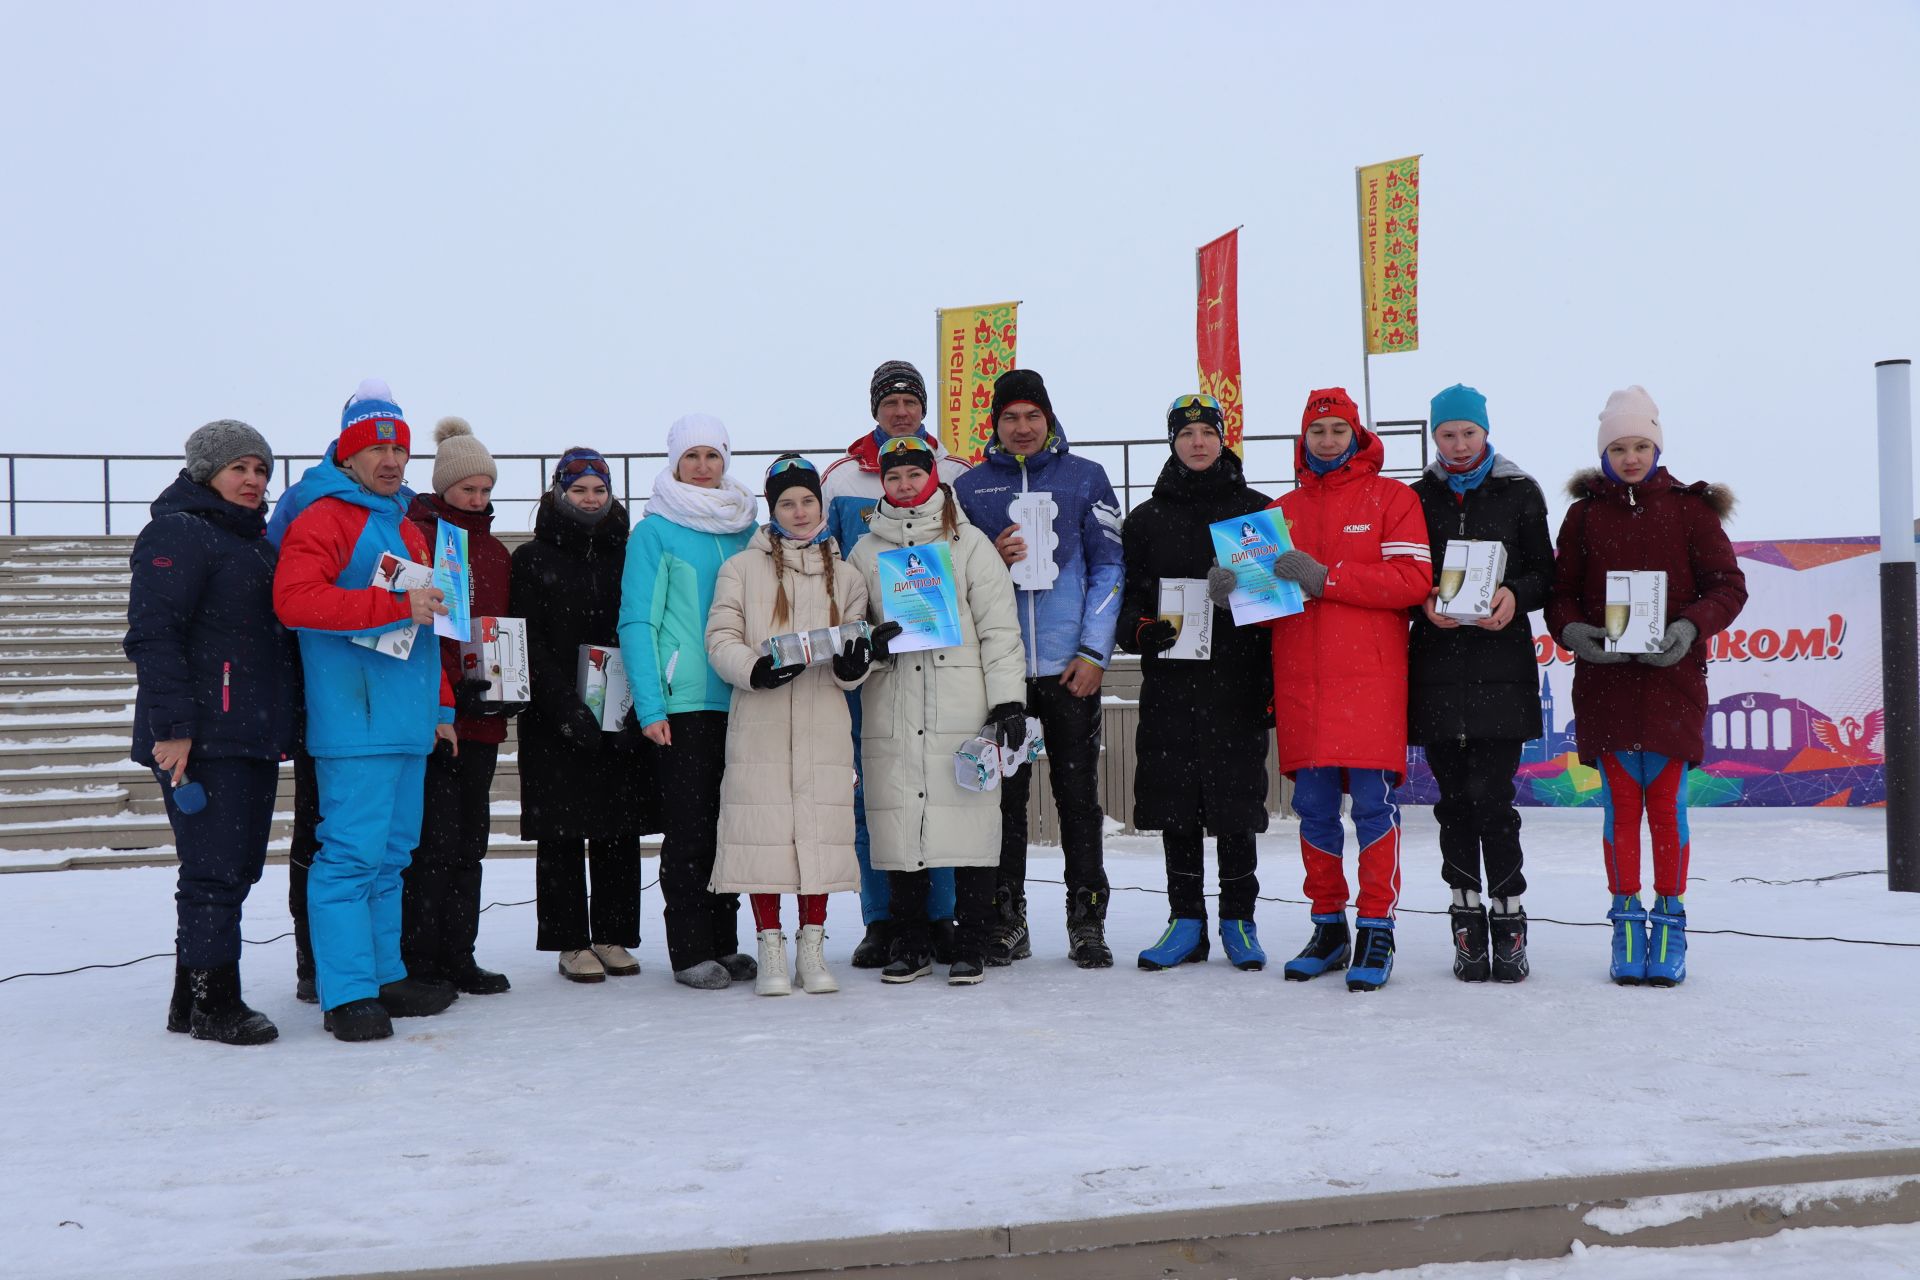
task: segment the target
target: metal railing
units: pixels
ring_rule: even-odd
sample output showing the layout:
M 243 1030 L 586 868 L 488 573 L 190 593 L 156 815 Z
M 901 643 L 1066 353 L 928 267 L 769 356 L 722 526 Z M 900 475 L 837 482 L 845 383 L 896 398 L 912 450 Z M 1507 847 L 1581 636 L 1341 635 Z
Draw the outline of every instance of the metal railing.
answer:
M 120 521 L 124 534 L 144 526 L 146 508 L 178 471 L 182 461 L 178 454 L 0 453 L 5 465 L 7 535 L 20 536 L 22 517 L 48 507 L 75 513 L 95 510 L 98 518 L 79 522 L 91 527 L 48 529 L 48 534 L 114 534 L 115 508 L 132 508 Z M 1160 437 L 1073 441 L 1073 451 L 1105 466 L 1125 510 L 1148 498 L 1168 453 L 1166 438 Z M 526 527 L 531 528 L 533 508 L 549 483 L 548 459 L 558 461 L 559 452 L 493 454 L 500 473 L 493 499 L 499 512 L 524 507 Z M 1254 488 L 1275 492 L 1294 484 L 1293 455 L 1299 432 L 1247 435 L 1242 442 L 1248 480 Z M 1386 475 L 1413 479 L 1429 462 L 1429 440 L 1424 419 L 1379 422 L 1375 429 L 1388 451 Z M 659 450 L 605 454 L 614 474 L 616 493 L 637 516 L 644 510 L 645 492 L 636 497 L 635 479 L 648 486 L 667 455 Z M 283 493 L 320 454 L 292 454 L 276 458 Z M 418 491 L 429 491 L 433 454 L 411 456 L 407 482 Z M 831 460 L 845 451 L 843 446 L 799 450 L 811 458 Z M 736 459 L 778 456 L 787 449 L 736 449 Z M 43 488 L 27 473 L 42 468 L 58 472 L 58 481 Z M 90 476 L 98 471 L 98 489 L 76 495 L 76 476 Z M 121 492 L 134 492 L 136 497 L 114 497 L 117 473 Z M 1144 449 L 1148 456 L 1136 461 L 1135 452 Z M 23 496 L 23 482 L 35 496 Z M 42 492 L 66 495 L 55 497 L 36 496 Z

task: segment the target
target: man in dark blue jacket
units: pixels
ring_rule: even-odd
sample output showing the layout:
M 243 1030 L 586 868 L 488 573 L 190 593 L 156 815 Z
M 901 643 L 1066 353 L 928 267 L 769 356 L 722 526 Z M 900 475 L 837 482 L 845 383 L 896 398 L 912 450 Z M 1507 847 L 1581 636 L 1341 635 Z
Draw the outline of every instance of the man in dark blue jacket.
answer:
M 1065 858 L 1070 956 L 1081 968 L 1109 968 L 1113 960 L 1103 935 L 1109 885 L 1103 868 L 1102 815 L 1097 792 L 1101 723 L 1100 686 L 1112 652 L 1123 577 L 1120 506 L 1102 466 L 1071 454 L 1040 374 L 1016 368 L 995 381 L 991 414 L 995 434 L 982 461 L 953 485 L 969 520 L 990 536 L 1009 567 L 1046 550 L 1027 541 L 1050 541 L 1055 574 L 1049 587 L 1015 591 L 1027 660 L 1027 709 L 1042 725 Z M 1024 908 L 1030 764 L 1002 787 L 1002 841 L 997 902 L 1001 917 L 990 942 L 989 961 L 1001 965 L 1032 954 Z M 1012 516 L 1015 501 L 1030 493 L 1045 493 L 1053 504 L 1051 535 L 1021 529 Z

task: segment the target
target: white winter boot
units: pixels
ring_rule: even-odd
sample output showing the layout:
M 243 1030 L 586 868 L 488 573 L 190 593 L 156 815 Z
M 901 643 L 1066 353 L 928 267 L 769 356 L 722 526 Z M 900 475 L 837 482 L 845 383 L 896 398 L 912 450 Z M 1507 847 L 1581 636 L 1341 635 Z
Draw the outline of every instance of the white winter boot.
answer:
M 824 927 L 820 925 L 802 925 L 797 936 L 795 969 L 802 988 L 808 994 L 834 993 L 839 990 L 837 982 L 826 966 L 824 955 Z
M 784 996 L 791 993 L 792 988 L 788 970 L 785 933 L 778 929 L 758 931 L 758 972 L 755 979 L 755 993 L 762 996 Z

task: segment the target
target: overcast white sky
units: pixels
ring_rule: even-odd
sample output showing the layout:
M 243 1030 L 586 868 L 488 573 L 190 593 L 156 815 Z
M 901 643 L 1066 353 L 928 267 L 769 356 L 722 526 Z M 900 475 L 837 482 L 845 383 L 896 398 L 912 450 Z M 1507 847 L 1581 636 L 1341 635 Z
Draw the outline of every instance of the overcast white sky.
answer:
M 868 426 L 866 379 L 886 357 L 930 366 L 935 306 L 1022 298 L 1020 363 L 1043 372 L 1070 436 L 1156 435 L 1167 399 L 1194 384 L 1193 248 L 1241 223 L 1241 317 L 1249 430 L 1289 429 L 1310 386 L 1361 383 L 1352 166 L 1422 151 L 1422 351 L 1374 361 L 1376 415 L 1423 416 L 1431 392 L 1460 379 L 1488 393 L 1496 444 L 1550 488 L 1591 459 L 1596 413 L 1613 387 L 1642 382 L 1661 403 L 1674 474 L 1730 483 L 1743 499 L 1736 538 L 1873 532 L 1873 361 L 1920 354 L 1920 272 L 1914 265 L 1920 6 L 1910 2 L 1514 5 L 1072 4 L 29 4 L 1 2 L 0 372 L 5 449 L 165 452 L 210 417 L 244 417 L 286 452 L 317 452 L 361 376 L 384 375 L 422 437 L 439 414 L 463 413 L 494 451 L 658 448 L 669 420 L 694 408 L 720 414 L 741 446 L 840 445 Z

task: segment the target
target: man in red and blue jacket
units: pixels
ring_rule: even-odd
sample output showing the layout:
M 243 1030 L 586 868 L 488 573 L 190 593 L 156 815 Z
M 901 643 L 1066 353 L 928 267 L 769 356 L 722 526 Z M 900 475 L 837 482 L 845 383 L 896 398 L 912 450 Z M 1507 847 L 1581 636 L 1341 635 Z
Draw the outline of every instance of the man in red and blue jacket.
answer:
M 308 907 L 319 993 L 328 1028 L 340 1039 L 361 1040 L 391 1036 L 390 1017 L 438 1013 L 453 1000 L 453 989 L 408 979 L 400 954 L 402 873 L 419 841 L 426 760 L 438 738 L 453 739 L 453 701 L 431 630 L 421 633 L 404 659 L 355 642 L 430 624 L 445 608 L 436 589 L 395 592 L 370 585 L 384 555 L 430 564 L 431 547 L 405 514 L 414 494 L 403 485 L 411 433 L 385 382 L 369 378 L 343 409 L 341 436 L 283 499 L 282 539 L 274 587 L 274 609 L 284 625 L 297 632 L 304 669 L 307 720 L 306 747 L 315 760 L 319 786 L 321 846 L 308 877 Z

